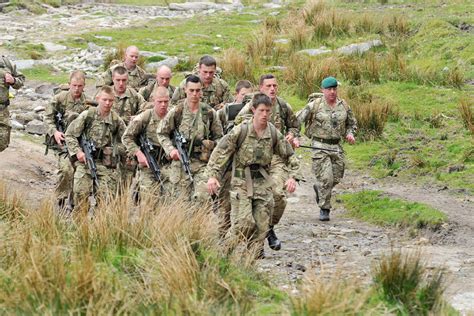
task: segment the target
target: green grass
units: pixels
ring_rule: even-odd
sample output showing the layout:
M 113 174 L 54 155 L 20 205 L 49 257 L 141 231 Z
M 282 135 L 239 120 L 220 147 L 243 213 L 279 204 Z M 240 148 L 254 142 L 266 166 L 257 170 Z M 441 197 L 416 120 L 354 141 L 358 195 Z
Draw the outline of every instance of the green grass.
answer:
M 436 227 L 447 220 L 446 215 L 439 211 L 427 205 L 415 202 L 410 202 L 399 199 L 392 199 L 384 195 L 379 191 L 367 191 L 369 190 L 355 193 L 345 194 L 341 196 L 344 205 L 348 210 L 347 215 L 378 225 L 385 225 L 417 228 L 430 227 Z
M 59 84 L 68 82 L 69 78 L 69 74 L 62 72 L 56 72 L 51 68 L 47 66 L 35 66 L 34 68 L 24 69 L 22 72 L 28 80 L 34 80 L 53 83 L 57 83 Z

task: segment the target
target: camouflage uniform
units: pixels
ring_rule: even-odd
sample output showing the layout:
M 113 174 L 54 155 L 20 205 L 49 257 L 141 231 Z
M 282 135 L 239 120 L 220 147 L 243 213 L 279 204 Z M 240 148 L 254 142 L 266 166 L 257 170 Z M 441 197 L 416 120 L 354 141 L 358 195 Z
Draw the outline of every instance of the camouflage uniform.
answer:
M 311 139 L 313 146 L 327 149 L 338 150 L 338 152 L 332 152 L 321 150 L 313 150 L 313 169 L 316 179 L 315 187 L 317 191 L 318 206 L 322 209 L 331 209 L 331 193 L 334 186 L 339 183 L 343 177 L 344 171 L 344 154 L 343 149 L 340 143 L 349 133 L 353 134 L 356 130 L 356 120 L 350 107 L 346 104 L 344 100 L 338 99 L 334 108 L 327 104 L 324 98 L 318 98 L 306 105 L 298 114 L 298 120 L 301 124 L 305 123 L 305 135 Z
M 206 103 L 214 109 L 218 110 L 223 104 L 232 102 L 233 100 L 228 84 L 222 79 L 214 77 L 212 83 L 208 86 L 202 88 L 202 93 L 201 102 Z M 176 89 L 171 100 L 171 104 L 175 104 L 180 100 L 186 98 L 185 88 L 186 82 L 185 78 Z
M 170 138 L 174 130 L 178 129 L 181 134 L 185 137 L 191 150 L 187 147 L 190 160 L 190 165 L 194 180 L 192 187 L 186 174 L 182 169 L 180 161 L 173 161 L 171 167 L 173 172 L 170 180 L 173 186 L 175 184 L 178 191 L 201 201 L 207 201 L 208 197 L 206 185 L 208 178 L 206 172 L 206 166 L 211 149 L 207 148 L 203 144 L 203 140 L 210 140 L 216 142 L 223 136 L 222 127 L 214 110 L 206 104 L 200 103 L 198 112 L 193 114 L 190 110 L 186 100 L 181 100 L 174 108 L 170 110 L 165 118 L 158 127 L 158 140 L 168 156 L 175 147 L 174 147 Z
M 74 158 L 77 153 L 81 149 L 79 143 L 78 139 L 83 133 L 95 144 L 97 151 L 97 157 L 94 157 L 97 167 L 97 173 L 99 180 L 99 193 L 104 193 L 108 190 L 114 195 L 117 189 L 118 177 L 117 165 L 120 161 L 120 157 L 125 153 L 125 149 L 120 141 L 126 127 L 122 119 L 112 110 L 107 117 L 101 118 L 95 107 L 91 107 L 86 111 L 82 112 L 69 126 L 65 133 L 66 137 L 66 141 L 70 156 Z M 76 169 L 74 175 L 74 200 L 77 205 L 92 193 L 92 178 L 89 170 L 86 165 L 76 160 L 75 165 Z
M 155 180 L 153 172 L 148 168 L 139 166 L 136 178 L 138 185 L 140 194 L 150 192 L 155 194 L 166 193 L 171 193 L 173 189 L 169 181 L 171 173 L 171 162 L 165 158 L 165 154 L 158 142 L 158 137 L 156 132 L 159 124 L 162 120 L 156 113 L 154 109 L 148 109 L 133 119 L 125 131 L 122 137 L 122 142 L 125 146 L 129 156 L 135 156 L 135 154 L 140 148 L 138 141 L 140 135 L 145 131 L 146 136 L 154 146 L 154 151 L 152 152 L 160 168 L 162 184 L 164 192 L 161 192 L 160 183 Z
M 15 89 L 18 89 L 22 87 L 25 80 L 24 75 L 17 71 L 15 65 L 11 63 L 9 59 L 3 56 L 0 56 L 0 152 L 4 150 L 9 146 L 10 140 L 10 132 L 11 128 L 9 120 L 10 120 L 8 108 L 9 102 L 9 88 L 11 87 Z M 7 73 L 11 74 L 15 78 L 15 82 L 11 85 L 5 83 L 5 74 Z
M 137 65 L 134 70 L 128 70 L 128 80 L 127 85 L 137 91 L 142 87 L 146 85 L 147 79 L 146 72 L 142 68 Z M 115 67 L 121 66 L 127 68 L 123 62 L 120 62 L 113 65 L 98 78 L 96 84 L 96 88 L 99 88 L 105 85 L 111 86 L 113 85 L 112 74 Z
M 56 115 L 60 113 L 65 126 L 63 126 L 64 130 L 65 131 L 71 122 L 82 112 L 87 109 L 86 98 L 83 93 L 79 99 L 75 100 L 69 91 L 61 91 L 53 97 L 51 102 L 46 109 L 44 119 L 47 129 L 47 136 L 54 138 L 54 134 L 57 130 Z M 55 149 L 55 154 L 58 160 L 58 181 L 55 190 L 55 194 L 59 202 L 60 201 L 65 201 L 66 198 L 71 197 L 72 199 L 73 185 L 74 169 L 67 154 Z
M 155 91 L 156 87 L 158 87 L 156 80 L 152 80 L 144 87 L 143 87 L 139 90 L 139 94 L 147 101 L 151 101 L 151 98 L 153 94 Z M 168 89 L 169 93 L 169 97 L 172 98 L 173 95 L 176 88 L 173 86 L 169 85 L 167 89 Z
M 128 125 L 132 116 L 134 116 L 141 112 L 143 107 L 145 106 L 145 101 L 142 96 L 135 91 L 131 88 L 127 87 L 124 94 L 121 96 L 115 95 L 114 103 L 112 109 L 122 118 L 126 125 Z
M 269 173 L 274 154 L 287 164 L 291 162 L 293 154 L 292 148 L 279 131 L 270 123 L 261 137 L 256 135 L 251 119 L 233 128 L 219 143 L 216 149 L 212 154 L 208 164 L 209 176 L 219 178 L 220 173 L 226 165 L 228 161 L 233 156 L 232 168 L 233 174 L 230 193 L 231 201 L 231 235 L 236 236 L 242 236 L 251 243 L 256 243 L 263 248 L 263 241 L 268 230 L 273 207 L 273 198 L 272 187 L 274 183 Z M 241 140 L 241 135 L 246 132 L 245 138 Z
M 275 184 L 273 187 L 274 201 L 275 205 L 273 215 L 269 224 L 273 226 L 278 224 L 283 215 L 287 203 L 286 198 L 285 182 L 289 177 L 289 173 L 290 171 L 280 157 L 275 156 L 272 161 L 270 169 L 270 173 Z M 299 127 L 300 125 L 290 105 L 282 99 L 277 97 L 276 101 L 272 108 L 272 114 L 269 121 L 277 127 L 281 134 L 285 135 L 289 132 L 298 137 L 299 133 Z M 248 102 L 240 112 L 234 122 L 238 124 L 244 119 L 252 116 L 251 106 L 251 102 Z M 299 168 L 299 165 L 294 165 L 294 168 Z

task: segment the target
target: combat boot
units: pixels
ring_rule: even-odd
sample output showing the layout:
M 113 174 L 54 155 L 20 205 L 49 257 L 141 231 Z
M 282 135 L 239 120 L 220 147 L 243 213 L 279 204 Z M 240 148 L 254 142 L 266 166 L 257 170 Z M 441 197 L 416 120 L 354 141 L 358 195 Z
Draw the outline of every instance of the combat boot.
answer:
M 269 246 L 272 250 L 276 250 L 277 251 L 281 249 L 281 243 L 277 236 L 276 235 L 273 228 L 275 226 L 271 225 L 270 224 L 270 228 L 267 234 L 267 238 Z
M 322 221 L 329 221 L 330 219 L 329 215 L 330 213 L 330 209 L 322 209 L 321 207 L 320 212 L 319 220 Z

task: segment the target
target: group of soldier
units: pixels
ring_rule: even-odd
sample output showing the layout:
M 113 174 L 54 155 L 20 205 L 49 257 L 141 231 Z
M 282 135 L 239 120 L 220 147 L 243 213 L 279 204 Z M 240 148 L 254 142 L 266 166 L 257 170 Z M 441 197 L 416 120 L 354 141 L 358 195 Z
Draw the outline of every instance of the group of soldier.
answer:
M 85 75 L 82 71 L 72 71 L 67 89 L 55 94 L 45 113 L 44 119 L 50 144 L 58 160 L 59 177 L 55 192 L 59 209 L 71 211 L 94 198 L 122 192 L 125 186 L 131 186 L 137 204 L 145 197 L 159 200 L 168 196 L 187 198 L 191 203 L 210 204 L 219 219 L 222 236 L 232 236 L 257 249 L 258 256 L 263 258 L 263 242 L 266 238 L 271 249 L 278 250 L 282 247 L 274 229 L 283 216 L 287 202 L 287 193 L 295 192 L 297 181 L 302 180 L 299 160 L 293 151 L 300 146 L 300 128 L 305 125 L 305 134 L 311 141 L 316 202 L 320 209 L 320 221 L 328 221 L 331 208 L 331 191 L 344 174 L 344 154 L 341 143 L 345 138 L 350 144 L 355 142 L 356 121 L 350 108 L 337 94 L 338 81 L 333 77 L 326 77 L 321 84 L 321 93 L 316 94 L 300 112 L 294 113 L 290 105 L 278 95 L 278 80 L 273 74 L 261 75 L 256 92 L 250 82 L 245 80 L 238 81 L 233 96 L 228 85 L 219 75 L 216 60 L 207 54 L 201 58 L 194 73 L 187 76 L 176 88 L 170 85 L 172 70 L 166 66 L 158 67 L 155 80 L 150 80 L 144 70 L 138 66 L 139 52 L 137 47 L 131 46 L 126 49 L 124 60 L 114 64 L 97 79 L 95 100 L 90 100 L 84 95 Z M 0 60 L 1 77 L 0 106 L 1 150 L 5 149 L 5 139 L 9 137 L 8 110 L 8 88 L 20 88 L 25 79 L 7 58 Z

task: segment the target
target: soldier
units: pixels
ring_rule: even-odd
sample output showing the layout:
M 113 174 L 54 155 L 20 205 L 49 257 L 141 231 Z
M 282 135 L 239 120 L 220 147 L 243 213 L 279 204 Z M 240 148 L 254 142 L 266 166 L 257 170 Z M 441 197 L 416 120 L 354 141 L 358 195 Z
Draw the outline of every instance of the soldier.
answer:
M 234 102 L 226 104 L 225 106 L 217 111 L 217 115 L 223 127 L 224 134 L 227 134 L 233 127 L 235 118 L 244 105 L 243 101 L 245 96 L 252 92 L 252 84 L 246 80 L 239 80 L 236 85 L 236 92 Z M 230 189 L 232 174 L 230 164 L 225 169 L 220 180 L 221 187 L 219 191 L 219 214 L 221 221 L 221 232 L 224 236 L 230 227 L 230 213 L 231 209 L 230 194 Z
M 170 85 L 170 81 L 172 77 L 172 71 L 167 65 L 163 65 L 157 69 L 156 80 L 151 80 L 148 85 L 140 89 L 139 93 L 146 101 L 150 101 L 150 98 L 153 94 L 157 87 L 161 86 L 167 89 L 169 93 L 169 97 L 172 97 L 175 90 L 174 86 Z
M 222 127 L 219 120 L 217 119 L 216 112 L 207 104 L 200 102 L 202 93 L 202 85 L 199 77 L 192 75 L 186 79 L 185 89 L 186 99 L 182 100 L 171 110 L 160 124 L 158 128 L 158 140 L 168 156 L 173 160 L 172 167 L 174 171 L 171 181 L 174 184 L 178 184 L 179 191 L 186 194 L 199 202 L 208 201 L 205 185 L 205 181 L 207 181 L 206 171 L 206 167 L 210 154 L 214 148 L 216 143 L 222 136 Z M 181 170 L 180 153 L 171 140 L 172 136 L 176 136 L 176 131 L 183 135 L 187 142 L 188 146 L 185 151 L 189 153 L 191 174 L 190 175 Z M 191 175 L 194 180 L 190 181 Z
M 214 77 L 215 75 L 217 64 L 216 60 L 210 56 L 206 55 L 201 58 L 199 62 L 198 75 L 203 85 L 201 101 L 202 102 L 207 104 L 216 110 L 220 109 L 224 104 L 232 102 L 232 97 L 227 83 L 222 79 Z M 179 86 L 175 91 L 171 101 L 173 105 L 180 100 L 186 98 L 185 89 L 186 79 L 181 82 Z
M 96 83 L 96 88 L 106 85 L 110 86 L 113 84 L 112 73 L 115 67 L 125 67 L 129 76 L 128 83 L 129 86 L 136 91 L 137 91 L 143 86 L 147 84 L 147 79 L 146 72 L 139 66 L 137 64 L 139 57 L 139 49 L 135 46 L 130 46 L 126 48 L 124 62 L 112 61 L 113 65 L 99 77 Z
M 338 81 L 333 77 L 326 77 L 321 84 L 321 89 L 323 96 L 312 101 L 305 106 L 305 108 L 298 113 L 298 121 L 305 124 L 305 134 L 312 140 L 313 146 L 336 151 L 327 151 L 318 149 L 313 151 L 313 171 L 316 178 L 316 182 L 313 186 L 316 196 L 316 201 L 320 209 L 320 215 L 319 220 L 324 221 L 329 221 L 329 217 L 331 206 L 331 193 L 334 186 L 339 183 L 343 177 L 344 171 L 344 152 L 341 145 L 341 141 L 344 137 L 351 144 L 355 143 L 354 134 L 356 130 L 356 120 L 352 111 L 345 101 L 337 97 L 337 91 Z
M 85 166 L 86 160 L 85 154 L 79 143 L 79 138 L 84 137 L 93 142 L 96 149 L 93 157 L 96 164 L 98 180 L 99 180 L 99 193 L 104 193 L 108 191 L 114 194 L 117 188 L 118 176 L 117 166 L 120 160 L 120 156 L 125 153 L 125 149 L 120 141 L 126 126 L 122 119 L 112 109 L 114 98 L 114 93 L 111 87 L 107 86 L 103 86 L 99 90 L 95 100 L 99 103 L 97 107 L 91 107 L 86 111 L 82 112 L 69 126 L 65 134 L 66 142 L 71 159 L 76 160 L 75 164 L 74 183 L 74 195 L 75 207 L 84 202 L 86 197 L 94 194 L 97 188 L 94 186 L 91 171 Z
M 10 103 L 9 94 L 9 88 L 19 89 L 23 86 L 25 79 L 24 75 L 17 71 L 15 66 L 6 56 L 1 56 L 0 59 L 0 153 L 4 150 L 9 146 L 10 140 L 10 133 L 11 127 L 9 121 L 10 119 L 9 114 L 8 107 Z
M 297 137 L 299 134 L 299 124 L 294 113 L 290 105 L 282 99 L 278 97 L 278 85 L 277 80 L 274 75 L 270 74 L 260 76 L 259 87 L 260 91 L 268 96 L 272 102 L 272 113 L 269 121 L 281 132 L 293 147 L 299 146 L 299 141 Z M 274 201 L 274 208 L 270 223 L 270 229 L 267 238 L 271 249 L 276 250 L 281 249 L 281 243 L 274 230 L 274 226 L 278 224 L 284 212 L 287 203 L 286 199 L 285 182 L 288 177 L 289 171 L 280 157 L 275 156 L 270 168 L 270 173 L 275 183 L 273 187 Z M 252 116 L 251 103 L 247 103 L 238 115 L 235 121 L 237 125 L 246 117 Z M 296 164 L 292 167 L 299 168 Z
M 252 100 L 253 119 L 247 121 L 235 127 L 220 141 L 216 149 L 212 154 L 208 166 L 209 178 L 207 184 L 208 192 L 214 194 L 218 191 L 220 184 L 217 178 L 229 159 L 233 156 L 232 164 L 233 172 L 231 187 L 231 235 L 236 236 L 243 236 L 249 245 L 255 244 L 260 258 L 264 257 L 263 250 L 263 241 L 269 230 L 269 226 L 273 205 L 272 187 L 274 182 L 269 174 L 270 168 L 274 155 L 278 156 L 288 165 L 294 152 L 291 146 L 273 124 L 269 123 L 273 105 L 269 97 L 262 93 L 257 93 Z M 294 192 L 296 183 L 291 172 L 285 182 L 285 187 L 288 192 Z
M 122 142 L 127 149 L 129 156 L 135 156 L 138 161 L 138 171 L 136 176 L 140 194 L 151 193 L 158 195 L 161 193 L 167 193 L 172 192 L 172 188 L 169 184 L 170 172 L 171 172 L 170 161 L 166 159 L 165 154 L 158 142 L 157 131 L 159 122 L 162 121 L 168 112 L 169 96 L 169 90 L 162 86 L 158 86 L 154 91 L 152 98 L 153 100 L 154 108 L 146 110 L 134 118 L 130 123 L 122 137 Z M 143 134 L 153 146 L 152 154 L 159 166 L 161 175 L 161 183 L 156 179 L 149 163 L 140 147 L 139 137 Z
M 59 209 L 66 209 L 72 212 L 73 204 L 73 185 L 74 169 L 67 152 L 67 148 L 64 148 L 65 142 L 65 137 L 64 132 L 72 121 L 88 107 L 86 97 L 83 92 L 85 87 L 85 75 L 82 71 L 76 70 L 71 73 L 69 81 L 69 91 L 61 91 L 53 97 L 45 112 L 44 121 L 47 127 L 47 135 L 56 146 L 51 146 L 54 150 L 56 156 L 58 160 L 58 181 L 55 189 L 55 193 Z

